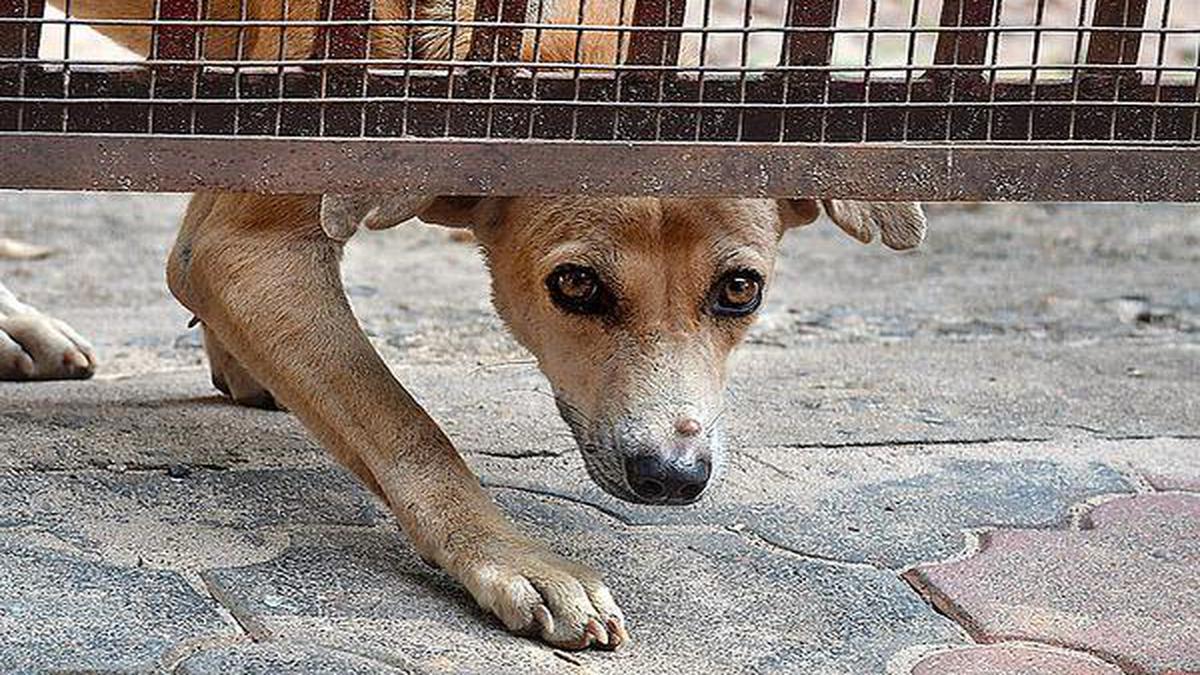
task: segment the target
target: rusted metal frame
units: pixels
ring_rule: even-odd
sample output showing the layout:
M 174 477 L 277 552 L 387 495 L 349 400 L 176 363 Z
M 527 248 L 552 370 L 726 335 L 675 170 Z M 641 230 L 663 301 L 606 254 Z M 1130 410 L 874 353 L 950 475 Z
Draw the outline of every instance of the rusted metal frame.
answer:
M 37 58 L 40 46 L 41 24 L 23 23 L 0 24 L 0 57 L 14 57 Z M 0 0 L 0 17 L 9 18 L 39 18 L 44 15 L 45 0 Z
M 7 161 L 0 164 L 0 185 L 28 188 L 187 191 L 202 188 L 267 192 L 384 191 L 420 191 L 432 194 L 487 195 L 573 194 L 622 195 L 801 196 L 896 200 L 1200 201 L 1200 149 L 1148 149 L 1133 153 L 1121 148 L 1050 148 L 942 147 L 917 144 L 891 145 L 762 144 L 736 145 L 677 143 L 632 144 L 621 142 L 580 144 L 571 142 L 501 143 L 483 141 L 413 140 L 403 143 L 373 140 L 240 139 L 232 152 L 229 140 L 204 138 L 82 136 L 75 139 L 54 135 L 22 135 L 5 140 Z M 690 155 L 689 171 L 680 171 L 678 161 L 682 153 Z

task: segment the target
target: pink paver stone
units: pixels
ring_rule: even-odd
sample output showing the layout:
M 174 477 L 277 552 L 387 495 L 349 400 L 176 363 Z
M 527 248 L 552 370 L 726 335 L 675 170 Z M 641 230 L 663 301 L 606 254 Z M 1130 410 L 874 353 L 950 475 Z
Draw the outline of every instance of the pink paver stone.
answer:
M 1147 476 L 1148 482 L 1155 488 L 1159 490 L 1174 490 L 1196 492 L 1200 492 L 1200 476 L 1160 474 L 1152 474 Z
M 1146 494 L 1115 499 L 1093 508 L 1077 530 L 998 530 L 985 535 L 980 552 L 965 560 L 920 566 L 906 573 L 904 578 L 946 614 L 958 620 L 978 642 L 993 643 L 1008 640 L 1026 640 L 1095 653 L 1133 673 L 1200 672 L 1200 494 Z
M 911 670 L 911 675 L 1121 675 L 1122 671 L 1118 668 L 1089 655 L 1055 648 L 1017 644 L 998 644 L 953 649 L 932 654 L 921 659 Z

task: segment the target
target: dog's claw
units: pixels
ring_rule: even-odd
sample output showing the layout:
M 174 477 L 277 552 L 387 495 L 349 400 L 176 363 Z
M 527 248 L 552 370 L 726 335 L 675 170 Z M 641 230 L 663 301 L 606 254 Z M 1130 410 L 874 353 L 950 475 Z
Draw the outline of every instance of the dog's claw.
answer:
M 613 650 L 630 641 L 629 635 L 619 617 L 610 617 L 607 622 L 608 635 L 610 637 L 608 646 Z
M 548 608 L 543 604 L 536 607 L 533 612 L 535 627 L 540 627 L 540 632 L 546 634 L 554 634 L 555 625 L 553 616 Z
M 586 623 L 585 632 L 597 644 L 604 646 L 609 646 L 609 636 L 605 629 L 596 619 L 592 618 Z

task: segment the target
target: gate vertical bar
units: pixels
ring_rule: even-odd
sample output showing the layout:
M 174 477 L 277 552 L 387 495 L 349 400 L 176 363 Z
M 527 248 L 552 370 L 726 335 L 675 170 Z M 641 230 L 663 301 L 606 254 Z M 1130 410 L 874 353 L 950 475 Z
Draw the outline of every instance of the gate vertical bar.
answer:
M 40 25 L 15 22 L 8 24 L 0 24 L 0 60 L 12 60 L 37 57 L 40 45 Z M 26 63 L 0 65 L 0 96 L 23 98 L 26 94 Z M 0 0 L 0 18 L 41 18 L 44 10 L 44 0 Z M 26 105 L 23 101 L 11 106 L 5 106 L 0 115 L 0 130 L 14 130 L 26 128 L 25 119 Z
M 41 25 L 37 23 L 18 23 L 0 25 L 0 57 L 8 58 L 15 57 L 36 58 L 40 47 Z M 40 19 L 44 13 L 44 0 L 0 0 L 0 18 L 19 18 Z
M 789 0 L 785 16 L 785 27 L 800 29 L 785 33 L 780 61 L 787 69 L 784 80 L 784 99 L 789 105 L 784 114 L 781 137 L 786 141 L 825 141 L 829 110 L 823 107 L 830 99 L 829 83 L 832 74 L 825 68 L 831 64 L 835 39 L 835 28 L 840 7 L 840 0 Z
M 659 102 L 671 99 L 666 89 L 676 76 L 675 72 L 662 69 L 647 68 L 616 73 L 617 100 L 629 104 L 618 109 L 616 117 L 616 137 L 628 140 L 661 140 L 663 133 L 664 119 L 669 127 L 685 126 L 689 129 L 695 128 L 695 116 L 689 122 L 679 119 L 679 111 L 657 107 L 652 109 L 639 107 L 636 103 Z M 632 29 L 625 64 L 645 66 L 674 66 L 678 64 L 681 36 L 678 30 L 641 30 L 646 27 L 677 28 L 682 27 L 687 0 L 636 0 L 632 14 Z
M 23 56 L 27 58 L 36 58 L 40 48 L 41 24 L 31 23 L 17 23 L 0 26 L 0 57 Z M 9 18 L 20 18 L 39 19 L 44 15 L 45 0 L 0 0 L 0 17 Z
M 499 93 L 503 97 L 524 98 L 531 94 L 533 88 L 526 83 L 518 85 L 512 76 L 515 70 L 511 67 L 497 68 L 494 63 L 514 63 L 520 59 L 523 33 L 522 28 L 498 26 L 494 28 L 476 25 L 471 31 L 470 45 L 467 54 L 468 60 L 480 62 L 478 67 L 462 76 L 450 78 L 449 96 L 489 101 L 483 105 L 447 106 L 447 132 L 452 135 L 475 137 L 486 137 L 493 134 L 498 120 L 503 130 L 529 127 L 530 111 L 517 106 L 501 106 L 494 102 Z M 529 17 L 528 0 L 479 0 L 475 3 L 473 21 L 481 23 L 525 23 Z M 457 0 L 462 4 L 468 0 Z
M 1142 36 L 1141 32 L 1096 30 L 1104 27 L 1123 28 L 1139 28 L 1144 26 L 1147 6 L 1147 0 L 1097 0 L 1092 22 L 1093 31 L 1090 36 L 1086 59 L 1088 63 L 1109 65 L 1120 64 L 1136 64 L 1141 44 Z
M 1104 28 L 1141 28 L 1145 23 L 1147 0 L 1096 0 L 1086 54 L 1086 64 L 1110 67 L 1094 68 L 1082 67 L 1076 70 L 1073 88 L 1078 104 L 1072 126 L 1072 139 L 1099 140 L 1114 140 L 1120 137 L 1136 137 L 1139 129 L 1153 127 L 1153 113 L 1133 107 L 1117 109 L 1116 102 L 1136 100 L 1140 76 L 1136 68 L 1142 37 L 1142 33 L 1123 30 L 1100 30 Z
M 314 49 L 320 52 L 312 55 L 314 59 L 355 60 L 365 60 L 369 52 L 369 22 L 371 18 L 371 0 L 324 0 L 322 9 L 324 18 L 331 22 L 314 42 Z M 331 67 L 323 64 L 321 68 L 322 77 L 321 98 L 363 98 L 367 92 L 367 65 L 360 65 L 340 63 Z M 364 101 L 353 103 L 320 103 L 322 128 L 328 136 L 362 136 L 365 132 L 367 114 Z
M 998 35 L 998 29 L 962 31 L 945 30 L 939 34 L 935 47 L 934 60 L 935 67 L 930 78 L 934 84 L 933 96 L 938 100 L 954 103 L 979 102 L 980 106 L 965 106 L 955 105 L 936 113 L 944 119 L 944 140 L 985 140 L 988 136 L 988 110 L 986 105 L 991 95 L 987 82 L 996 75 L 979 68 L 956 69 L 955 65 L 982 66 L 987 62 L 989 43 L 993 35 Z M 981 29 L 992 28 L 999 0 L 943 0 L 939 23 L 942 29 L 959 27 Z
M 979 65 L 985 63 L 989 39 L 989 31 L 943 31 L 938 37 L 935 49 L 934 63 L 940 65 L 952 65 L 956 64 Z M 991 25 L 995 11 L 996 0 L 944 0 L 939 23 L 943 29 L 957 27 L 985 28 Z M 938 76 L 946 71 L 938 70 Z
M 199 57 L 198 50 L 199 31 L 196 25 L 187 25 L 201 19 L 200 0 L 158 0 L 157 17 L 165 24 L 152 27 L 151 59 L 188 63 L 154 67 L 151 71 L 151 99 L 146 106 L 147 124 L 153 133 L 185 133 L 191 129 L 194 118 L 192 104 L 159 102 L 175 99 L 190 99 L 196 90 L 199 65 L 196 61 Z
M 197 27 L 187 25 L 183 22 L 196 22 L 200 17 L 199 0 L 157 0 L 160 4 L 158 17 L 162 20 L 169 23 L 156 27 L 157 39 L 152 41 L 154 48 L 152 58 L 174 60 L 191 60 L 196 58 L 197 34 Z
M 519 59 L 521 43 L 521 29 L 509 27 L 488 28 L 476 26 L 472 32 L 468 60 L 485 62 L 496 61 L 510 62 Z M 522 23 L 526 20 L 527 4 L 525 0 L 479 0 L 475 7 L 474 22 Z
M 839 0 L 789 0 L 786 15 L 786 27 L 806 29 L 828 28 L 828 31 L 805 30 L 787 32 L 783 45 L 781 63 L 787 66 L 828 66 L 832 58 L 835 34 L 832 30 L 836 24 L 839 7 Z M 819 71 L 812 74 L 818 77 L 822 76 Z
M 648 31 L 638 30 L 639 27 L 680 27 L 683 23 L 686 6 L 686 0 L 637 0 L 633 14 L 634 31 L 629 42 L 629 53 L 627 63 L 637 65 L 675 65 L 678 61 L 681 34 L 677 31 Z

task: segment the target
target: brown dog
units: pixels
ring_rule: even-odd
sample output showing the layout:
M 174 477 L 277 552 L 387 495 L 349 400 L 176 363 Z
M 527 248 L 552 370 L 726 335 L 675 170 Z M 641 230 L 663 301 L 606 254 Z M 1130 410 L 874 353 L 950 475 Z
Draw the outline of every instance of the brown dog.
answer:
M 727 355 L 742 338 L 769 283 L 779 238 L 788 228 L 810 223 L 820 215 L 815 201 L 549 198 L 465 198 L 404 195 L 327 197 L 200 194 L 193 198 L 169 262 L 168 283 L 174 295 L 202 321 L 214 382 L 236 400 L 262 406 L 277 401 L 295 413 L 319 440 L 387 503 L 422 557 L 448 571 L 513 632 L 536 635 L 557 647 L 617 646 L 628 639 L 621 611 L 596 572 L 560 557 L 517 532 L 497 509 L 437 425 L 393 377 L 357 324 L 344 295 L 338 269 L 342 243 L 360 226 L 389 227 L 416 216 L 428 222 L 472 228 L 491 267 L 496 308 L 521 342 L 537 357 L 596 483 L 619 498 L 665 505 L 696 501 L 723 460 L 723 441 L 719 421 Z M 924 219 L 917 205 L 825 201 L 825 210 L 843 230 L 865 243 L 878 233 L 891 248 L 915 247 L 923 237 Z M 277 27 L 247 28 L 240 39 L 232 29 L 212 29 L 203 42 L 208 58 L 306 56 L 313 40 L 313 28 L 288 28 L 283 45 Z M 446 57 L 450 34 L 431 30 L 410 37 L 401 27 L 373 27 L 372 56 L 404 57 L 411 39 L 417 59 Z M 150 0 L 72 0 L 75 16 L 145 19 L 153 15 Z M 525 58 L 571 60 L 576 49 L 574 33 L 547 33 L 537 56 L 525 44 Z M 582 59 L 608 64 L 617 59 L 615 37 L 585 35 Z M 145 30 L 110 26 L 108 35 L 145 54 L 150 41 Z M 588 2 L 585 23 L 614 24 L 620 14 L 615 2 Z M 279 19 L 281 0 L 250 0 L 248 18 Z M 544 12 L 550 22 L 575 22 L 576 0 L 559 0 Z M 315 19 L 317 0 L 290 0 L 289 19 Z M 209 0 L 209 17 L 238 18 L 237 0 Z M 450 3 L 442 0 L 415 8 L 417 17 L 448 19 Z M 404 2 L 377 1 L 377 18 L 407 17 Z M 464 0 L 458 15 L 469 17 L 474 8 Z M 469 30 L 461 30 L 455 44 L 468 44 Z

